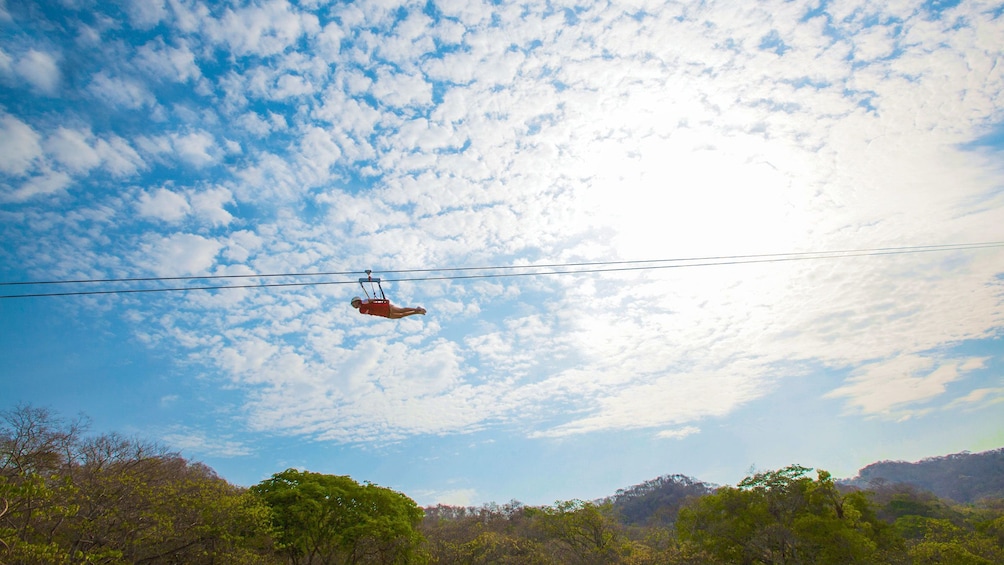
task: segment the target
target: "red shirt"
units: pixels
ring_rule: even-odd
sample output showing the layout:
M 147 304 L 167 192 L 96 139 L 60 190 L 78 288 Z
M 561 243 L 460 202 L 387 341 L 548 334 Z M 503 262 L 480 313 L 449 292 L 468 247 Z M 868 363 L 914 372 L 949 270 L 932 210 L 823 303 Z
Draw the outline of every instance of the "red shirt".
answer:
M 389 317 L 390 311 L 390 304 L 389 300 L 375 299 L 362 300 L 359 309 L 359 313 L 383 317 Z

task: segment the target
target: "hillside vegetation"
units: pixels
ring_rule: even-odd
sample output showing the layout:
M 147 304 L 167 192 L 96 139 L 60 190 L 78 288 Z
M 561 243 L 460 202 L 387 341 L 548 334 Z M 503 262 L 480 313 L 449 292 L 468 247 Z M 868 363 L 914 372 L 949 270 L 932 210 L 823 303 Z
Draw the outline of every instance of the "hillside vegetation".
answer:
M 861 469 L 857 477 L 846 483 L 863 489 L 889 483 L 906 483 L 959 503 L 972 503 L 984 498 L 1004 498 L 1004 448 L 974 454 L 966 452 L 946 456 L 929 458 L 913 463 L 898 461 L 884 461 L 871 464 Z
M 81 421 L 67 423 L 44 409 L 20 406 L 0 416 L 0 563 L 15 565 L 85 564 L 102 565 L 149 564 L 238 565 L 392 564 L 649 565 L 702 564 L 960 564 L 987 565 L 1004 563 L 1004 498 L 983 498 L 977 503 L 960 504 L 909 484 L 878 481 L 865 489 L 838 485 L 826 471 L 794 466 L 754 474 L 734 486 L 715 487 L 681 475 L 667 475 L 624 490 L 599 501 L 561 501 L 549 506 L 525 506 L 517 501 L 473 507 L 438 506 L 421 509 L 405 494 L 347 477 L 287 469 L 247 489 L 229 484 L 211 469 L 153 445 L 115 435 L 87 437 Z

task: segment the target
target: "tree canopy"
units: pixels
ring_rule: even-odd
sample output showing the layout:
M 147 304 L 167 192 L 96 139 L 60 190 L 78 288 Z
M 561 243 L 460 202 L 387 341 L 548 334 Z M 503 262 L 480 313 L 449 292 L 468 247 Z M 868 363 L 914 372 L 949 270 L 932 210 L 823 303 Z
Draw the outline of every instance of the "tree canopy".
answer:
M 88 437 L 86 420 L 64 421 L 45 409 L 21 406 L 0 414 L 0 563 L 7 565 L 122 565 L 131 564 L 280 565 L 359 564 L 518 565 L 748 565 L 797 564 L 986 565 L 1004 563 L 1004 498 L 985 497 L 976 503 L 959 504 L 907 483 L 875 482 L 867 489 L 838 486 L 828 472 L 796 465 L 752 474 L 736 485 L 715 488 L 679 474 L 659 478 L 596 501 L 569 500 L 542 506 L 526 506 L 517 501 L 473 507 L 437 506 L 423 509 L 403 493 L 343 476 L 287 469 L 249 488 L 231 485 L 208 467 L 153 444 L 112 434 Z
M 322 474 L 288 469 L 252 487 L 251 491 L 260 496 L 271 509 L 280 547 L 294 565 L 318 563 L 375 563 L 388 564 L 416 562 L 423 538 L 417 529 L 423 513 L 413 500 L 392 490 L 371 484 L 360 484 L 349 477 Z

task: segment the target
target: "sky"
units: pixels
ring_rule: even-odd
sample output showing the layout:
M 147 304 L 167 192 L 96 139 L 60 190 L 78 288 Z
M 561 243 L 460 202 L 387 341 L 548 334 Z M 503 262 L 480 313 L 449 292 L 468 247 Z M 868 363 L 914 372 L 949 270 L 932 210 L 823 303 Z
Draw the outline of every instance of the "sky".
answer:
M 136 279 L 156 280 L 48 285 L 0 285 L 0 411 L 28 404 L 89 421 L 91 434 L 114 433 L 161 443 L 239 485 L 250 486 L 290 467 L 352 477 L 402 491 L 421 505 L 592 500 L 660 476 L 680 473 L 713 484 L 736 484 L 751 472 L 801 464 L 848 479 L 872 461 L 921 458 L 1004 447 L 1004 246 L 1004 227 L 1004 5 L 998 2 L 837 0 L 740 2 L 406 1 L 0 0 L 0 282 Z M 361 315 L 348 304 L 369 268 L 396 305 L 426 307 L 427 315 L 391 320 Z M 8 298 L 24 294 L 289 283 L 294 286 Z M 533 265 L 600 265 L 574 274 L 546 275 Z M 784 256 L 875 249 L 907 252 Z M 285 274 L 287 276 L 201 279 L 179 277 Z M 750 260 L 765 255 L 806 260 Z

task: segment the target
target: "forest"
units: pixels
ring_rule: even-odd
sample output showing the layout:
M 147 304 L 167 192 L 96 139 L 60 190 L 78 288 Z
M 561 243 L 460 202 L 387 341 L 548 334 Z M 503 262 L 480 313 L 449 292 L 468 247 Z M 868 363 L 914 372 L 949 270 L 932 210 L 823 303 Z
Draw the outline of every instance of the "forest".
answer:
M 1004 449 L 977 455 L 961 454 L 915 465 L 886 462 L 867 467 L 854 481 L 836 481 L 827 471 L 797 466 L 753 473 L 735 486 L 710 485 L 683 475 L 666 475 L 595 501 L 568 500 L 545 506 L 527 506 L 516 501 L 472 507 L 440 506 L 421 508 L 405 494 L 349 477 L 288 469 L 250 487 L 233 486 L 204 464 L 190 461 L 155 444 L 111 434 L 89 436 L 82 420 L 66 421 L 45 408 L 21 405 L 0 414 L 0 563 L 13 565 L 58 564 L 259 564 L 263 565 L 372 564 L 603 564 L 648 565 L 695 564 L 1004 564 Z M 933 477 L 942 494 L 933 493 L 923 482 Z M 881 465 L 894 469 L 892 477 L 881 474 Z

